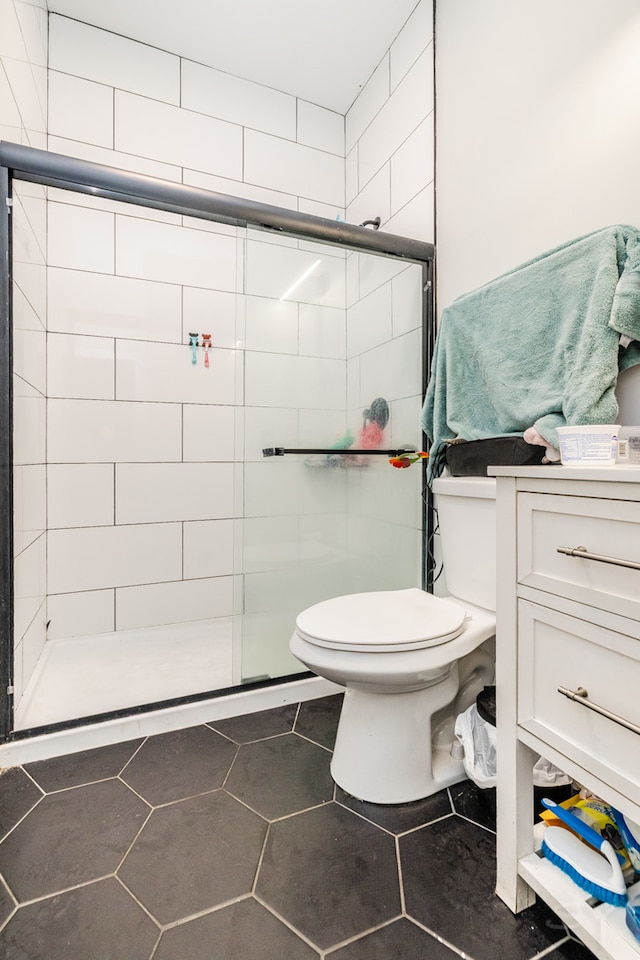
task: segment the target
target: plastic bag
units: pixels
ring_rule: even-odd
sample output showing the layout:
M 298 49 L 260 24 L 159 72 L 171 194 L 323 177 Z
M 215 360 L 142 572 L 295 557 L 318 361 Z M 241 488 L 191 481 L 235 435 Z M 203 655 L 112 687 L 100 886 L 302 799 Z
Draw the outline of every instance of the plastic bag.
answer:
M 454 733 L 464 749 L 463 765 L 468 778 L 482 789 L 495 787 L 497 778 L 496 728 L 479 715 L 477 707 L 474 702 L 470 707 L 456 718 Z M 539 758 L 533 769 L 533 778 L 534 786 L 543 787 L 555 787 L 572 783 L 571 778 L 544 758 Z
M 456 718 L 454 731 L 464 750 L 463 765 L 468 778 L 481 788 L 488 788 L 496 786 L 496 729 L 480 717 L 475 702 L 470 707 Z
M 540 757 L 534 766 L 533 771 L 533 780 L 534 786 L 541 787 L 553 787 L 566 785 L 572 782 L 572 778 L 560 770 L 544 758 Z

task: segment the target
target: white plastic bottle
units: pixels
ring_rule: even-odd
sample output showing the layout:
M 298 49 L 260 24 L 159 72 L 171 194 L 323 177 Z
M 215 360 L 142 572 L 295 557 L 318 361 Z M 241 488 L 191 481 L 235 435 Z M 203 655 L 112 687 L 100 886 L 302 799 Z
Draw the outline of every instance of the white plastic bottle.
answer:
M 617 460 L 619 463 L 632 464 L 640 464 L 640 426 L 622 426 L 618 435 L 618 455 Z

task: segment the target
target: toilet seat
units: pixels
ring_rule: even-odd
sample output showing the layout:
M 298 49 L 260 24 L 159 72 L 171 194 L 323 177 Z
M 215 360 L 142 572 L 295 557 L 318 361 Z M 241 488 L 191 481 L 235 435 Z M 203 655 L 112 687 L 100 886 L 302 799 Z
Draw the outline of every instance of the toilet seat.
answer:
M 296 631 L 301 638 L 316 646 L 345 651 L 375 653 L 415 650 L 442 644 L 458 636 L 463 632 L 468 615 L 464 608 L 458 604 L 416 588 L 402 590 L 384 591 L 346 595 L 321 602 L 310 607 L 301 613 L 296 620 Z

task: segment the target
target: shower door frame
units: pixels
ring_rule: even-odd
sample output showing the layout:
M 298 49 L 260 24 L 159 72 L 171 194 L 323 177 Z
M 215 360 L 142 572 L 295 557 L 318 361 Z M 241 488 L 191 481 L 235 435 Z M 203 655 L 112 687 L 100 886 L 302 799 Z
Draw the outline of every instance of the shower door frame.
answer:
M 434 289 L 433 279 L 435 247 L 430 243 L 366 228 L 180 184 L 5 141 L 0 141 L 0 444 L 0 743 L 167 707 L 221 697 L 239 689 L 214 690 L 118 710 L 112 712 L 16 731 L 13 727 L 14 600 L 13 513 L 13 279 L 11 219 L 14 181 L 23 181 L 241 227 L 249 227 L 299 239 L 313 240 L 351 250 L 419 264 L 422 270 L 422 386 L 424 391 L 431 365 L 435 338 Z M 426 462 L 422 462 L 422 588 L 433 592 L 433 565 L 430 559 L 433 530 L 431 493 L 426 483 Z M 285 683 L 293 677 L 281 677 L 241 686 L 243 690 Z

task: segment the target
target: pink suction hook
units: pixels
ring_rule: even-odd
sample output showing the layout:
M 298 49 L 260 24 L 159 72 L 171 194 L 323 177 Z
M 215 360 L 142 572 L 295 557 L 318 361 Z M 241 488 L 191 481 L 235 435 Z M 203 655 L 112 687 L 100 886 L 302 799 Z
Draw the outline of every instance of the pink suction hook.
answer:
M 210 367 L 209 354 L 209 348 L 212 346 L 211 341 L 211 334 L 202 334 L 202 345 L 204 348 L 204 367 Z

